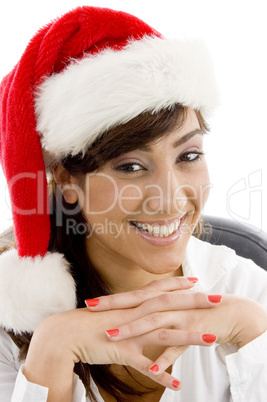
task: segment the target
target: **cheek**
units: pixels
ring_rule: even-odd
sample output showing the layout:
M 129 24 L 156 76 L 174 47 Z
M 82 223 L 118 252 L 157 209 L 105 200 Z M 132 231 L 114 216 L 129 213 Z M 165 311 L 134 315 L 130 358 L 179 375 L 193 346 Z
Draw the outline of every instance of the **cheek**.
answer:
M 198 210 L 202 210 L 208 198 L 210 191 L 211 186 L 210 182 L 209 173 L 207 167 L 206 162 L 203 162 L 199 168 L 188 177 L 187 186 L 186 184 L 187 192 L 187 196 L 189 200 L 193 203 Z
M 122 213 L 127 215 L 130 214 L 132 215 L 141 213 L 140 205 L 141 205 L 143 199 L 143 195 L 142 188 L 139 186 L 131 184 L 127 184 L 119 188 L 118 194 L 117 207 Z
M 198 180 L 197 187 L 197 196 L 199 204 L 199 208 L 202 209 L 204 206 L 209 196 L 211 186 L 209 174 L 206 163 L 205 163 L 202 169 L 200 169 L 198 175 L 196 175 Z
M 84 198 L 81 203 L 83 211 L 86 215 L 86 216 L 106 214 L 113 210 L 117 202 L 118 196 L 118 188 L 115 181 L 109 176 L 99 173 L 92 176 L 87 177 L 84 186 Z

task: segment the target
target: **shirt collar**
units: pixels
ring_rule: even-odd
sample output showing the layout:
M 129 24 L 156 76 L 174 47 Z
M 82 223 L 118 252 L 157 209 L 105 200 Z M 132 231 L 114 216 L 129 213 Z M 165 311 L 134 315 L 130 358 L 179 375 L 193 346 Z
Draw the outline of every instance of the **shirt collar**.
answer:
M 235 251 L 225 246 L 212 245 L 208 243 L 191 236 L 188 245 L 184 261 L 182 265 L 183 267 L 183 272 L 184 276 L 193 276 L 199 278 L 199 284 L 204 291 L 211 289 L 224 274 L 227 271 L 235 267 L 237 263 L 237 257 Z

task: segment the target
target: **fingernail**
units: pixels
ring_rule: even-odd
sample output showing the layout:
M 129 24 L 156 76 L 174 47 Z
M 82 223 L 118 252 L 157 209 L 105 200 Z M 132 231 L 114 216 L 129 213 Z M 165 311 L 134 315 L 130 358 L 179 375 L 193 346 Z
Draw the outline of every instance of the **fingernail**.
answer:
M 114 337 L 118 335 L 119 333 L 119 329 L 110 329 L 112 330 L 107 330 L 106 333 L 108 337 Z
M 149 370 L 152 372 L 158 372 L 159 370 L 159 366 L 156 364 L 155 363 L 152 367 L 151 366 Z
M 222 298 L 222 296 L 220 295 L 209 295 L 208 298 L 209 301 L 213 303 L 217 303 L 221 302 Z
M 178 388 L 178 387 L 180 384 L 181 383 L 177 380 L 173 380 L 172 383 L 172 384 L 174 388 Z
M 211 334 L 203 334 L 202 337 L 203 341 L 207 343 L 211 343 L 215 342 L 217 337 L 215 336 L 217 335 Z
M 187 277 L 188 280 L 193 283 L 197 283 L 198 282 L 198 278 L 194 277 Z
M 86 307 L 94 307 L 98 305 L 99 303 L 99 299 L 88 299 L 84 301 L 86 302 L 84 303 L 88 306 Z

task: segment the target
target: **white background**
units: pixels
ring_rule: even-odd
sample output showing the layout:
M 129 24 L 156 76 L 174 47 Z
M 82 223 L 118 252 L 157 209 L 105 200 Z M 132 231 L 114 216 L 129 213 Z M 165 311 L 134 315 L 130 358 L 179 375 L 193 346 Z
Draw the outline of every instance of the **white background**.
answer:
M 113 8 L 129 12 L 144 20 L 167 37 L 202 38 L 210 49 L 214 61 L 216 74 L 221 94 L 221 104 L 210 124 L 212 129 L 211 133 L 206 139 L 206 152 L 213 187 L 204 212 L 208 214 L 222 216 L 248 223 L 267 232 L 267 209 L 262 207 L 267 204 L 267 160 L 266 156 L 267 142 L 266 106 L 267 86 L 267 43 L 266 0 L 219 0 L 144 0 L 140 1 L 112 0 L 100 1 L 58 0 L 50 1 L 11 0 L 1 2 L 0 9 L 0 79 L 9 72 L 18 60 L 29 40 L 40 27 L 65 12 L 79 5 L 89 5 Z M 5 181 L 1 171 L 0 178 L 0 232 L 11 224 L 11 215 Z

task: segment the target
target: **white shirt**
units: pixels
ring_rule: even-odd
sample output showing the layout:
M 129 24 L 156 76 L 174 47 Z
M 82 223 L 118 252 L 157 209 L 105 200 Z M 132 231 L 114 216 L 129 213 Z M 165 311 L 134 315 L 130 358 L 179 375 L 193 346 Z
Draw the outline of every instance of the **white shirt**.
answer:
M 182 382 L 183 386 L 179 392 L 166 389 L 161 398 L 161 402 L 265 402 L 267 398 L 267 331 L 265 333 L 239 350 L 233 345 L 216 345 L 209 347 L 192 346 L 174 363 L 172 374 Z M 194 289 L 212 294 L 234 294 L 254 299 L 260 303 L 267 311 L 267 272 L 255 265 L 252 261 L 236 256 L 234 252 L 225 246 L 213 246 L 192 237 L 188 245 L 185 261 L 183 263 L 183 271 L 185 276 L 197 276 L 199 280 Z M 23 375 L 23 362 L 18 362 L 18 349 L 4 331 L 0 329 L 0 402 L 47 402 L 48 389 L 36 384 L 29 383 Z M 74 373 L 73 402 L 88 402 L 83 385 L 79 379 Z M 92 384 L 93 390 L 99 402 L 103 401 L 95 384 Z

